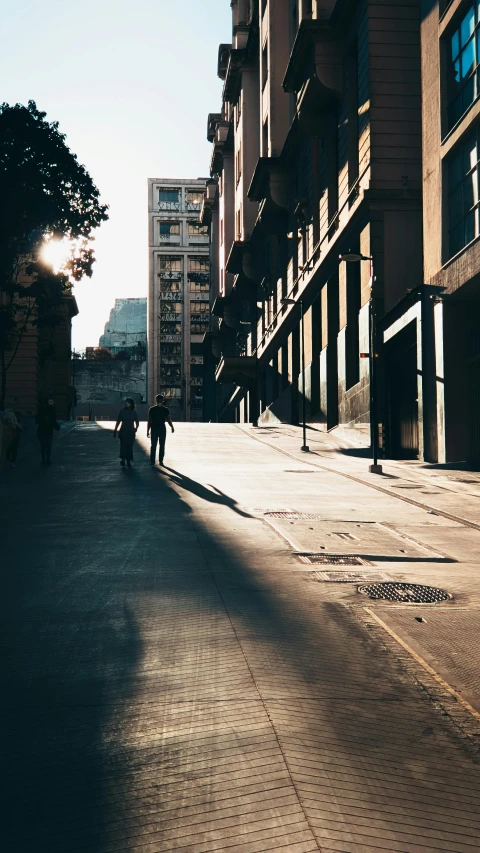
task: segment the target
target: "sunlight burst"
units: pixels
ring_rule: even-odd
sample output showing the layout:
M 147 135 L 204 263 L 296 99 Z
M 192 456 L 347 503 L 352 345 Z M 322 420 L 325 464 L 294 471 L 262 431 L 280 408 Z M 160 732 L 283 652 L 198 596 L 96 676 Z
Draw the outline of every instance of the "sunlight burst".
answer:
M 46 240 L 41 252 L 42 260 L 56 273 L 62 271 L 71 254 L 72 249 L 72 245 L 70 241 L 65 239 L 61 240 L 50 238 Z

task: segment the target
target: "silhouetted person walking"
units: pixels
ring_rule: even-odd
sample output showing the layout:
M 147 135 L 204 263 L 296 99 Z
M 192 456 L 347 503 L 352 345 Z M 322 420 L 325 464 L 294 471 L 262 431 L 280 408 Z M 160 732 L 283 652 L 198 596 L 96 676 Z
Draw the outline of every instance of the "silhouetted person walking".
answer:
M 136 432 L 139 426 L 139 420 L 138 415 L 135 409 L 135 401 L 131 398 L 126 398 L 125 406 L 119 413 L 113 434 L 115 439 L 119 425 L 120 451 L 120 464 L 124 467 L 126 462 L 130 469 L 133 458 L 133 448 Z
M 40 403 L 37 413 L 35 421 L 37 425 L 37 435 L 40 444 L 41 458 L 42 464 L 51 465 L 51 449 L 54 430 L 60 430 L 60 426 L 57 421 L 55 405 L 53 399 L 49 398 L 47 402 Z
M 163 465 L 166 439 L 166 424 L 168 423 L 171 428 L 172 433 L 174 433 L 174 429 L 169 410 L 164 404 L 164 396 L 160 394 L 156 396 L 156 406 L 151 407 L 148 414 L 147 433 L 147 437 L 151 434 L 151 441 L 150 464 L 155 466 L 157 442 L 159 445 L 159 459 L 160 465 Z

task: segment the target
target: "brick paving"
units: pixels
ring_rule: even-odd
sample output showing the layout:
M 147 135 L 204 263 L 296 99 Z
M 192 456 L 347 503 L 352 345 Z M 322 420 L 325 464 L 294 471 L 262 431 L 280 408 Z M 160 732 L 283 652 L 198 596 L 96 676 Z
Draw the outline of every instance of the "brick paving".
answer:
M 2 709 L 7 737 L 4 763 L 7 849 L 22 853 L 134 853 L 267 852 L 417 853 L 478 851 L 480 832 L 480 773 L 475 743 L 444 709 L 440 695 L 426 691 L 377 630 L 370 630 L 352 585 L 318 584 L 291 554 L 291 548 L 252 507 L 291 507 L 349 520 L 359 509 L 387 523 L 399 522 L 398 500 L 328 473 L 316 478 L 289 473 L 285 458 L 230 425 L 180 425 L 168 440 L 166 472 L 150 471 L 142 436 L 133 471 L 121 471 L 110 432 L 93 425 L 78 426 L 55 447 L 54 465 L 47 472 L 27 460 L 1 481 L 6 612 L 2 626 Z M 410 527 L 425 517 L 417 507 L 403 503 L 402 522 Z

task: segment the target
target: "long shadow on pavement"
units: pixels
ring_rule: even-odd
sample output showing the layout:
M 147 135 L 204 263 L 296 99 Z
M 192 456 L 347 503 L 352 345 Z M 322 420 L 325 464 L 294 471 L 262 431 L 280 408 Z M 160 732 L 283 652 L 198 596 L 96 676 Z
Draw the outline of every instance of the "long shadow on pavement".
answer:
M 390 804 L 398 800 L 412 824 L 428 815 L 451 834 L 472 791 L 470 761 L 452 730 L 438 716 L 431 734 L 432 710 L 344 607 L 301 593 L 289 573 L 265 576 L 252 548 L 242 551 L 214 535 L 208 521 L 195 516 L 169 483 L 239 517 L 243 526 L 249 517 L 230 496 L 215 492 L 172 468 L 169 482 L 141 466 L 123 474 L 110 459 L 108 433 L 77 430 L 58 449 L 58 465 L 47 477 L 33 477 L 26 470 L 3 486 L 7 522 L 1 548 L 7 559 L 3 590 L 10 607 L 4 621 L 2 683 L 8 685 L 3 702 L 9 741 L 8 812 L 14 820 L 6 848 L 24 853 L 198 850 L 181 821 L 190 802 L 208 816 L 228 786 L 242 785 L 241 774 L 247 771 L 256 791 L 277 785 L 275 773 L 258 747 L 253 748 L 243 732 L 257 708 L 263 738 L 272 721 L 295 788 L 336 824 L 327 830 L 354 841 L 362 852 L 373 848 L 361 828 L 352 833 L 349 803 L 356 802 L 369 823 L 381 817 L 378 837 L 415 836 Z M 245 803 L 241 823 L 255 822 L 258 805 Z M 282 549 L 270 530 L 263 538 L 266 547 Z M 91 450 L 81 461 L 75 454 L 83 439 Z M 218 774 L 227 753 L 229 780 Z M 319 838 L 327 831 L 321 822 L 315 830 Z M 198 748 L 199 763 L 191 767 Z M 246 838 L 241 851 L 250 851 Z

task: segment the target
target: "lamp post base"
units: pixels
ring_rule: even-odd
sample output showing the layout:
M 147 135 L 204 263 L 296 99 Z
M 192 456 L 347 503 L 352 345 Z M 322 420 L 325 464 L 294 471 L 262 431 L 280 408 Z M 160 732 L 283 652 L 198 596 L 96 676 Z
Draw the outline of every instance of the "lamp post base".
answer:
M 378 474 L 382 474 L 383 472 L 382 466 L 378 464 L 373 464 L 369 466 L 369 472 L 371 473 Z
M 305 445 L 304 444 L 301 448 L 301 451 L 304 452 L 309 452 L 309 446 Z

